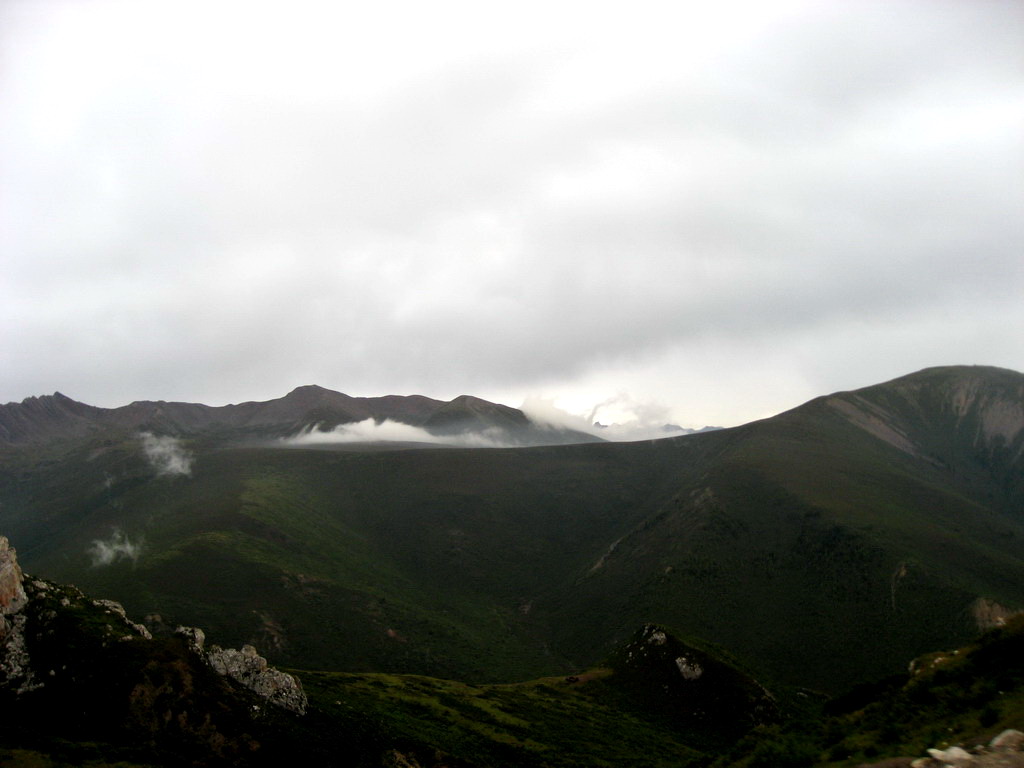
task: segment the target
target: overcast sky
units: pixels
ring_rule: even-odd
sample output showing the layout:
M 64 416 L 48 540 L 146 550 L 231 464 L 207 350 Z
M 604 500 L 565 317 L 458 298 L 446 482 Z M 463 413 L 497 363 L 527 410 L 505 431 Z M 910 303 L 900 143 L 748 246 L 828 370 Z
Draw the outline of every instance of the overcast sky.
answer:
M 0 0 L 0 403 L 56 391 L 107 408 L 143 398 L 223 403 L 279 397 L 311 382 L 354 395 L 421 393 L 446 400 L 465 392 L 517 406 L 527 397 L 553 399 L 560 407 L 607 421 L 636 417 L 693 426 L 737 424 L 784 410 L 819 394 L 877 383 L 930 365 L 978 363 L 1024 370 L 1024 4 L 1018 0 L 771 2 L 245 2 Z

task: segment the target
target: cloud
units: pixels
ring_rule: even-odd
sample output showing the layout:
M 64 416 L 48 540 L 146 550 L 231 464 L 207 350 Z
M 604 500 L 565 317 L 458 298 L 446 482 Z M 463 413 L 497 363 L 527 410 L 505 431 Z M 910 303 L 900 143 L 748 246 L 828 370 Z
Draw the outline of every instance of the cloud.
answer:
M 503 390 L 514 403 L 529 391 L 576 393 L 600 374 L 602 393 L 627 387 L 638 396 L 671 403 L 674 421 L 698 401 L 714 423 L 736 423 L 826 391 L 886 379 L 932 363 L 982 362 L 1022 369 L 1021 345 L 1004 329 L 1024 326 L 1022 189 L 1018 162 L 1024 148 L 1024 84 L 1018 55 L 1024 17 L 1021 3 L 900 0 L 884 3 L 642 3 L 621 14 L 571 3 L 376 5 L 338 11 L 329 4 L 117 2 L 84 0 L 74 3 L 0 3 L 0 47 L 7 53 L 0 81 L 0 243 L 7 258 L 0 294 L 1 401 L 60 390 L 105 407 L 143 398 L 221 403 L 272 398 L 309 382 L 361 395 L 415 392 L 441 398 Z
M 588 408 L 586 414 L 573 414 L 555 405 L 555 400 L 538 396 L 527 397 L 519 408 L 533 421 L 546 426 L 581 431 L 610 441 L 632 441 L 663 438 L 689 434 L 695 430 L 670 424 L 670 409 L 662 404 L 638 401 L 626 393 L 620 393 Z
M 522 403 L 519 408 L 530 420 L 539 425 L 555 429 L 569 429 L 595 435 L 599 435 L 599 430 L 595 428 L 592 421 L 583 416 L 571 413 L 555 405 L 555 398 L 548 398 L 536 395 L 529 395 Z
M 142 432 L 140 436 L 144 452 L 151 465 L 158 475 L 174 476 L 178 475 L 191 476 L 191 468 L 193 461 L 191 454 L 184 449 L 178 439 L 168 436 L 156 436 L 148 432 Z
M 314 424 L 293 437 L 282 438 L 280 442 L 283 446 L 295 447 L 351 443 L 390 442 L 422 443 L 458 447 L 509 447 L 516 443 L 507 440 L 501 430 L 492 428 L 477 432 L 469 432 L 457 435 L 435 435 L 422 428 L 385 419 L 379 422 L 369 418 L 364 421 L 339 425 L 331 430 L 322 430 Z
M 108 566 L 122 559 L 129 560 L 135 563 L 140 555 L 145 541 L 141 538 L 133 543 L 119 528 L 115 528 L 108 540 L 94 540 L 86 552 L 91 558 L 93 567 Z

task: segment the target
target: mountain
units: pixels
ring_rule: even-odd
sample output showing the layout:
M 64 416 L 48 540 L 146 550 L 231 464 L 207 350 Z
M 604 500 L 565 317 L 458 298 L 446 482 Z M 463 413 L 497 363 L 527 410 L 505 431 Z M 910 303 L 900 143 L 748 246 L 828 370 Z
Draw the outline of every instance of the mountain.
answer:
M 77 433 L 75 439 L 9 443 L 0 452 L 0 531 L 13 539 L 31 572 L 119 600 L 133 615 L 161 614 L 168 622 L 204 626 L 214 643 L 234 647 L 253 643 L 274 663 L 340 672 L 413 673 L 486 684 L 566 674 L 598 664 L 647 623 L 667 626 L 727 651 L 770 689 L 793 686 L 828 695 L 900 670 L 916 655 L 969 642 L 994 620 L 1024 608 L 1024 428 L 1024 375 L 984 366 L 926 370 L 865 389 L 824 396 L 775 417 L 730 429 L 639 443 L 599 443 L 477 450 L 283 449 L 267 442 L 215 438 L 199 428 L 157 448 L 181 453 L 174 473 L 133 430 Z M 507 429 L 518 417 L 460 397 L 442 412 L 435 427 L 484 422 Z M 312 408 L 340 408 L 325 391 L 297 390 L 296 425 Z M 203 406 L 176 411 L 165 403 L 163 414 L 201 414 Z M 85 410 L 70 422 L 98 418 Z
M 1017 729 L 1024 716 L 1024 615 L 1008 620 L 965 647 L 916 658 L 905 672 L 825 702 L 802 691 L 769 691 L 725 656 L 701 644 L 686 643 L 666 627 L 645 624 L 599 666 L 562 677 L 484 687 L 420 676 L 273 669 L 250 645 L 239 651 L 209 645 L 198 627 L 168 627 L 155 616 L 137 624 L 116 602 L 87 595 L 76 588 L 23 575 L 6 538 L 0 537 L 0 760 L 14 768 L 45 765 L 250 766 L 272 765 L 461 768 L 507 765 L 564 768 L 629 765 L 638 768 L 746 768 L 845 765 L 901 766 L 1004 768 L 1024 762 L 1024 733 Z
M 976 630 L 987 599 L 1016 610 L 1024 608 L 1021 481 L 1024 476 L 1024 375 L 1000 369 L 958 367 L 928 370 L 866 389 L 821 397 L 781 415 L 737 428 L 674 441 L 680 459 L 673 489 L 642 520 L 598 557 L 565 604 L 566 627 L 575 627 L 600 611 L 677 626 L 738 652 L 787 683 L 834 691 L 856 683 L 864 670 L 891 671 L 927 649 L 966 641 Z
M 0 760 L 6 765 L 91 764 L 224 765 L 278 765 L 285 761 L 304 765 L 429 766 L 521 765 L 570 767 L 588 765 L 682 766 L 702 759 L 702 749 L 723 747 L 758 724 L 778 719 L 773 701 L 757 683 L 727 663 L 682 643 L 662 628 L 645 627 L 609 666 L 574 675 L 513 685 L 474 687 L 442 679 L 275 670 L 249 645 L 238 651 L 207 645 L 201 628 L 159 629 L 161 622 L 150 619 L 154 631 L 132 620 L 118 603 L 85 595 L 74 587 L 22 576 L 13 551 L 0 536 L 0 567 L 5 575 L 2 585 L 20 593 L 17 603 L 0 598 L 0 697 L 5 713 L 0 722 Z
M 353 397 L 317 386 L 302 386 L 279 399 L 215 407 L 190 403 L 137 401 L 119 408 L 105 409 L 79 403 L 58 392 L 51 396 L 31 397 L 19 403 L 0 404 L 0 445 L 27 445 L 86 438 L 121 436 L 133 432 L 145 431 L 177 437 L 272 438 L 291 436 L 313 428 L 326 431 L 342 425 L 373 419 L 377 423 L 387 420 L 425 428 L 431 435 L 450 436 L 483 433 L 491 442 L 527 445 L 601 441 L 598 437 L 572 430 L 548 428 L 533 423 L 519 410 L 465 395 L 448 403 L 421 396 Z
M 917 658 L 898 674 L 851 691 L 827 703 L 822 709 L 813 708 L 791 713 L 788 722 L 756 728 L 719 755 L 712 768 L 755 768 L 759 766 L 876 766 L 880 768 L 945 768 L 1009 768 L 1024 764 L 1024 648 L 1024 616 L 1017 616 L 994 628 L 964 647 L 944 650 Z

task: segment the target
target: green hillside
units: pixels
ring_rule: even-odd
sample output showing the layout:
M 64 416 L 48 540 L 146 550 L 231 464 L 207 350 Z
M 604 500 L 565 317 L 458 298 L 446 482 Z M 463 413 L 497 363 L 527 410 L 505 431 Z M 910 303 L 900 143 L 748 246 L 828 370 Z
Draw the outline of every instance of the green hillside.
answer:
M 785 688 L 770 692 L 725 656 L 703 645 L 684 642 L 663 626 L 645 625 L 598 667 L 565 677 L 551 677 L 513 684 L 473 685 L 425 676 L 292 670 L 291 690 L 303 691 L 301 708 L 280 706 L 246 683 L 219 670 L 209 660 L 221 650 L 194 643 L 195 630 L 150 634 L 108 601 L 93 599 L 74 588 L 26 578 L 27 601 L 12 613 L 0 602 L 0 763 L 19 768 L 99 766 L 362 766 L 377 768 L 495 768 L 508 765 L 559 768 L 634 766 L 638 768 L 757 768 L 851 766 L 895 757 L 879 766 L 905 766 L 932 746 L 984 744 L 1007 728 L 1019 728 L 1024 719 L 1024 618 L 1016 617 L 966 647 L 916 658 L 909 671 L 829 701 Z M 1022 756 L 1018 750 L 986 765 L 1016 765 Z
M 1024 376 L 997 368 L 932 369 L 868 389 L 821 398 L 771 419 L 728 430 L 633 444 L 590 444 L 510 449 L 289 449 L 222 439 L 214 430 L 180 437 L 192 460 L 190 475 L 158 476 L 132 434 L 102 434 L 58 444 L 5 449 L 0 458 L 0 530 L 15 542 L 27 570 L 121 600 L 136 616 L 159 612 L 166 622 L 202 625 L 215 642 L 235 646 L 251 641 L 275 663 L 343 672 L 413 673 L 491 684 L 570 673 L 596 665 L 647 621 L 671 626 L 724 648 L 767 682 L 837 693 L 852 685 L 901 670 L 916 655 L 969 641 L 990 612 L 1024 607 L 1024 516 L 1021 512 Z M 98 567 L 89 554 L 95 540 L 128 542 L 139 549 Z

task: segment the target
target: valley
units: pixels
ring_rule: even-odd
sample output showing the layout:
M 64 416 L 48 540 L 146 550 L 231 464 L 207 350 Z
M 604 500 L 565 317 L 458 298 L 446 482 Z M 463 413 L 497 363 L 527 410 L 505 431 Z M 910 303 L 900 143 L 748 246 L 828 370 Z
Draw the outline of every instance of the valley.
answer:
M 659 683 L 612 689 L 603 672 L 643 626 L 666 627 L 674 641 L 727 662 L 773 695 L 784 722 L 854 687 L 904 673 L 911 658 L 968 644 L 1024 607 L 1024 375 L 1003 369 L 962 366 L 927 370 L 858 391 L 829 394 L 777 416 L 735 428 L 635 443 L 605 442 L 532 424 L 520 412 L 462 398 L 443 407 L 425 398 L 352 398 L 309 386 L 271 403 L 213 408 L 188 404 L 138 404 L 108 412 L 54 396 L 0 407 L 0 533 L 10 539 L 26 572 L 123 603 L 129 615 L 155 626 L 201 626 L 210 642 L 232 648 L 252 643 L 271 664 L 294 670 L 323 712 L 346 700 L 388 733 L 480 765 L 500 764 L 493 742 L 514 744 L 521 765 L 587 764 L 578 745 L 559 763 L 528 743 L 566 738 L 521 723 L 560 722 L 552 711 L 589 711 L 593 742 L 623 712 L 642 743 L 680 743 L 674 757 L 651 757 L 651 765 L 700 764 L 748 731 L 781 728 L 769 718 L 749 721 L 739 732 L 721 715 L 711 732 L 730 733 L 723 742 L 701 742 L 701 732 L 650 717 Z M 318 424 L 330 429 L 366 419 L 385 419 L 445 434 L 513 435 L 517 448 L 405 443 L 283 445 L 282 440 Z M 466 711 L 491 717 L 483 732 Z M 467 731 L 437 729 L 452 717 Z

